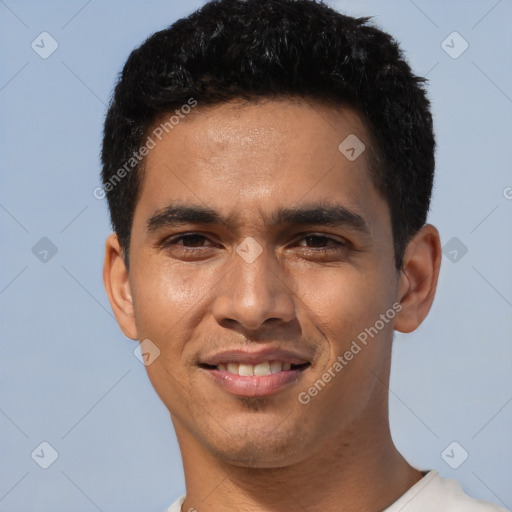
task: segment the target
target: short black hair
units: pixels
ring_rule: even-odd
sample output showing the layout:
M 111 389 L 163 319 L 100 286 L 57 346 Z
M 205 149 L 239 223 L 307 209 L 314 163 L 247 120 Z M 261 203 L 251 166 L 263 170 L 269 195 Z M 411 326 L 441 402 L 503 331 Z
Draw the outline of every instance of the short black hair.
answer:
M 184 105 L 199 105 L 193 110 L 236 100 L 254 101 L 283 98 L 301 98 L 335 106 L 349 106 L 355 109 L 367 127 L 371 138 L 370 173 L 373 183 L 389 205 L 392 227 L 396 269 L 402 268 L 404 250 L 411 237 L 425 224 L 430 204 L 435 164 L 435 145 L 429 101 L 424 88 L 425 79 L 414 75 L 396 41 L 388 34 L 374 26 L 369 17 L 355 18 L 341 14 L 319 0 L 212 0 L 187 17 L 180 19 L 166 29 L 155 33 L 130 54 L 119 77 L 106 114 L 102 151 L 102 179 L 109 206 L 112 225 L 121 245 L 127 266 L 132 223 L 144 173 L 141 151 L 151 128 L 166 116 L 183 112 Z

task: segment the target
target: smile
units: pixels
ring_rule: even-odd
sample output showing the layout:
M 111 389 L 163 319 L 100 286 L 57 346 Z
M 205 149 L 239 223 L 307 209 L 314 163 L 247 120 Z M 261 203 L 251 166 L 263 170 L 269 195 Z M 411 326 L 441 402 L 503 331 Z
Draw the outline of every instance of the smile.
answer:
M 254 376 L 259 377 L 268 376 L 272 374 L 298 369 L 309 366 L 309 363 L 306 363 L 298 365 L 293 365 L 290 363 L 277 360 L 273 360 L 271 361 L 266 361 L 256 364 L 239 363 L 237 362 L 221 363 L 214 367 L 210 367 L 211 369 L 215 368 L 220 371 L 235 375 L 246 376 Z
M 304 371 L 312 365 L 308 362 L 296 365 L 278 360 L 272 360 L 253 364 L 233 362 L 219 364 L 214 366 L 203 364 L 199 366 L 213 383 L 229 394 L 239 397 L 263 398 L 277 393 L 298 383 L 302 378 Z

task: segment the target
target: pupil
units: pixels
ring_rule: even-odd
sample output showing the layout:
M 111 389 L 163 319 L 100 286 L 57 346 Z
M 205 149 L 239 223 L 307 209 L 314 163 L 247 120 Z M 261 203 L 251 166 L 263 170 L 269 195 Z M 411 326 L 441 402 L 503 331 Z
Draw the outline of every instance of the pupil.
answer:
M 190 235 L 186 237 L 183 240 L 186 245 L 195 245 L 201 241 L 202 237 L 199 235 Z
M 325 245 L 326 241 L 321 237 L 313 235 L 307 237 L 307 240 L 311 242 L 312 240 L 312 245 L 314 245 L 318 246 L 321 245 Z M 315 245 L 315 240 L 317 243 Z

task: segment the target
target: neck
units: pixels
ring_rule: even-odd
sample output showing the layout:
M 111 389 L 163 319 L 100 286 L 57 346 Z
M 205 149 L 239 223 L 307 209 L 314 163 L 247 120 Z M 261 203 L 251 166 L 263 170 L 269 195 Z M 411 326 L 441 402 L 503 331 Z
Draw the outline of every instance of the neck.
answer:
M 410 466 L 398 452 L 391 439 L 386 415 L 380 422 L 376 417 L 361 418 L 357 425 L 352 424 L 349 430 L 337 433 L 334 437 L 322 440 L 312 454 L 295 463 L 277 468 L 263 468 L 241 467 L 215 457 L 201 445 L 173 418 L 183 460 L 187 494 L 182 510 L 205 510 L 220 512 L 236 510 L 275 511 L 302 509 L 312 512 L 356 511 L 379 512 L 392 504 L 424 475 Z

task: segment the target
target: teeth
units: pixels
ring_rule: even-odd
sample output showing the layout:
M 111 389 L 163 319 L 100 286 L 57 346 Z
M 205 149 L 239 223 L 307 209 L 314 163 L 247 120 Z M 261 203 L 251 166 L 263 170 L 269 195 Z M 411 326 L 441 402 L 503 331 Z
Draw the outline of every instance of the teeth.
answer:
M 239 365 L 235 363 L 228 363 L 227 366 L 227 370 L 229 373 L 238 374 Z M 220 366 L 219 364 L 219 370 L 220 368 L 221 364 Z M 224 366 L 223 364 L 222 366 Z
M 220 363 L 217 367 L 220 371 L 224 371 L 233 374 L 237 374 L 243 376 L 266 376 L 283 371 L 287 371 L 291 369 L 291 363 L 285 363 L 281 361 L 276 360 L 272 361 L 268 361 L 254 365 L 242 363 Z
M 271 374 L 269 362 L 265 362 L 254 366 L 254 375 L 257 376 L 264 376 L 269 375 Z
M 283 369 L 283 363 L 279 361 L 272 361 L 270 365 L 270 369 L 272 373 L 277 373 L 282 371 Z
M 242 376 L 253 376 L 254 374 L 254 365 L 246 364 L 240 364 L 239 367 L 238 373 Z

